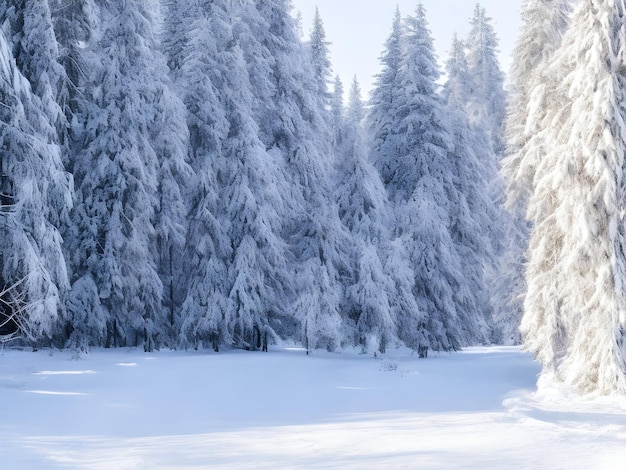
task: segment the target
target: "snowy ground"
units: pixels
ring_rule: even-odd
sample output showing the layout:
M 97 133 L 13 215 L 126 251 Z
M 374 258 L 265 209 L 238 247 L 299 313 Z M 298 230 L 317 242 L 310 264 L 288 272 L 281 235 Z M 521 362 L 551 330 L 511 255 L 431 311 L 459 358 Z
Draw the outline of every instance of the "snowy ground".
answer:
M 406 352 L 393 352 L 383 360 L 353 353 L 317 353 L 310 358 L 297 348 L 275 349 L 268 354 L 233 351 L 224 353 L 166 352 L 148 354 L 135 350 L 95 351 L 78 361 L 67 353 L 5 351 L 0 357 L 0 460 L 2 469 L 261 469 L 294 468 L 401 469 L 626 469 L 626 402 L 615 398 L 585 402 L 549 385 L 536 392 L 534 385 L 538 369 L 529 356 L 514 348 L 477 348 L 458 353 L 420 360 Z

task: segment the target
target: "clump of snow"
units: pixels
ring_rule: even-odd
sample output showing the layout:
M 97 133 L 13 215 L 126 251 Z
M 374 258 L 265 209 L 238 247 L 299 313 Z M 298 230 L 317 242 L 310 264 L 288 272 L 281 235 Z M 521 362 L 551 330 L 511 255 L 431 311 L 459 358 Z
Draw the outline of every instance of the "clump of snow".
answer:
M 236 350 L 223 353 L 161 351 L 149 355 L 137 350 L 96 350 L 75 362 L 70 352 L 28 352 L 8 350 L 0 357 L 0 394 L 5 404 L 0 425 L 0 446 L 4 469 L 70 469 L 300 468 L 557 469 L 619 469 L 626 450 L 626 401 L 611 396 L 586 401 L 543 379 L 537 391 L 535 384 L 539 368 L 528 354 L 509 347 L 475 348 L 422 360 L 409 350 L 394 350 L 378 359 L 355 351 L 305 353 L 301 348 L 287 347 L 264 354 Z

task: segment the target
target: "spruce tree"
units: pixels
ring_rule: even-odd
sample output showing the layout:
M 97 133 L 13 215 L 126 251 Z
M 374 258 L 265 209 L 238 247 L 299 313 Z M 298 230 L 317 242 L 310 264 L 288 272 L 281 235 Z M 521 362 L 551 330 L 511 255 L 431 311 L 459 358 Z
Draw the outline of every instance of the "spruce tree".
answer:
M 333 133 L 333 143 L 335 148 L 341 145 L 345 117 L 344 96 L 344 91 L 343 84 L 338 74 L 335 78 L 334 83 L 333 90 L 330 101 L 330 123 Z
M 492 24 L 484 8 L 476 4 L 473 16 L 470 21 L 471 28 L 465 43 L 468 50 L 467 55 L 471 83 L 471 87 L 468 105 L 468 113 L 472 124 L 486 130 L 498 158 L 502 157 L 504 147 L 502 134 L 505 116 L 506 96 L 504 90 L 504 75 L 500 68 L 497 56 L 498 39 Z
M 278 215 L 283 203 L 276 192 L 283 184 L 277 180 L 281 175 L 258 137 L 258 127 L 253 118 L 254 95 L 242 49 L 242 35 L 248 38 L 247 25 L 232 19 L 238 16 L 230 2 L 213 2 L 188 32 L 191 39 L 183 64 L 183 85 L 191 111 L 189 123 L 192 134 L 193 163 L 200 183 L 196 191 L 191 236 L 188 243 L 198 260 L 190 278 L 190 290 L 184 303 L 182 341 L 188 344 L 201 339 L 212 341 L 215 349 L 224 343 L 242 348 L 267 350 L 268 343 L 275 335 L 270 325 L 270 319 L 280 307 L 284 282 L 286 247 L 280 236 L 281 221 Z M 219 310 L 207 306 L 216 302 Z M 207 103 L 214 112 L 206 113 Z M 212 289 L 206 290 L 206 285 L 213 283 Z M 207 189 L 207 180 L 213 186 Z
M 346 117 L 348 124 L 359 127 L 363 125 L 363 121 L 365 117 L 365 106 L 363 102 L 361 88 L 357 77 L 355 76 L 352 81 L 349 93 L 348 104 L 346 112 Z
M 67 145 L 68 120 L 62 108 L 66 83 L 66 74 L 60 62 L 60 48 L 54 31 L 50 5 L 48 0 L 37 1 L 11 0 L 0 4 L 0 21 L 7 37 L 11 39 L 13 57 L 20 72 L 30 82 L 32 93 L 39 98 L 39 107 L 43 112 L 47 123 L 39 126 L 51 127 L 46 137 L 54 147 L 58 145 L 63 166 L 68 162 L 69 149 Z M 67 221 L 69 205 L 67 200 L 70 196 L 63 190 L 59 193 L 52 193 L 47 196 L 58 210 L 50 213 L 51 221 L 59 230 Z M 67 189 L 72 192 L 72 186 Z
M 354 271 L 347 286 L 347 301 L 344 308 L 349 312 L 350 328 L 354 333 L 356 343 L 361 345 L 364 349 L 377 349 L 384 354 L 387 346 L 397 343 L 397 328 L 395 322 L 395 312 L 392 307 L 394 290 L 394 280 L 385 269 L 385 260 L 390 241 L 388 226 L 389 219 L 387 195 L 379 174 L 369 161 L 366 143 L 361 124 L 363 109 L 358 83 L 355 78 L 352 86 L 348 106 L 347 121 L 343 131 L 343 144 L 339 149 L 338 190 L 338 203 L 340 219 L 350 232 L 353 241 Z
M 447 79 L 443 89 L 452 141 L 450 157 L 454 170 L 458 199 L 450 208 L 452 221 L 451 232 L 459 257 L 465 291 L 459 298 L 461 311 L 470 312 L 485 322 L 492 319 L 491 293 L 488 283 L 488 268 L 495 263 L 496 249 L 504 235 L 501 229 L 503 214 L 491 196 L 491 188 L 498 178 L 494 155 L 489 151 L 490 147 L 486 133 L 481 128 L 472 128 L 467 111 L 466 104 L 471 92 L 468 65 L 463 44 L 455 35 L 448 60 L 446 64 Z M 475 337 L 485 340 L 485 331 L 475 331 Z
M 190 135 L 190 159 L 194 174 L 194 185 L 191 192 L 191 206 L 185 256 L 186 264 L 190 267 L 183 277 L 186 288 L 180 317 L 177 321 L 179 333 L 179 344 L 184 347 L 197 347 L 200 341 L 209 342 L 216 351 L 224 344 L 229 344 L 233 341 L 226 327 L 225 313 L 231 309 L 227 299 L 227 270 L 225 260 L 232 254 L 225 227 L 217 217 L 219 193 L 216 169 L 220 155 L 222 142 L 228 137 L 228 118 L 219 98 L 220 92 L 218 79 L 224 72 L 225 61 L 220 63 L 225 53 L 217 35 L 222 29 L 214 31 L 215 23 L 220 24 L 221 17 L 213 18 L 220 9 L 211 7 L 212 2 L 204 2 L 195 20 L 187 26 L 189 31 L 181 31 L 189 39 L 180 56 L 171 55 L 170 59 L 180 63 L 179 79 L 177 83 L 187 109 L 187 124 Z M 223 27 L 229 31 L 231 27 L 227 22 Z
M 12 49 L 17 65 L 21 72 L 31 84 L 32 90 L 41 100 L 48 119 L 58 132 L 65 129 L 64 116 L 59 105 L 59 99 L 64 81 L 64 70 L 58 61 L 60 53 L 54 29 L 49 1 L 43 0 L 35 2 L 22 0 L 10 0 L 3 3 L 0 7 L 0 22 L 5 30 L 5 35 L 12 39 Z
M 545 70 L 555 51 L 559 46 L 569 23 L 569 16 L 571 12 L 571 0 L 526 0 L 523 5 L 522 14 L 522 28 L 513 53 L 515 58 L 510 74 L 511 90 L 507 110 L 506 129 L 507 153 L 502 165 L 507 184 L 507 205 L 517 214 L 525 218 L 527 200 L 533 189 L 534 170 L 541 164 L 544 152 L 544 134 L 543 129 L 546 110 L 554 106 L 549 100 L 554 99 L 554 88 L 558 82 L 552 75 L 546 74 Z
M 289 12 L 289 2 L 284 0 L 272 0 L 256 4 L 259 23 L 252 24 L 257 44 L 250 44 L 246 51 L 252 80 L 259 92 L 255 114 L 261 140 L 272 157 L 279 159 L 278 165 L 284 169 L 286 185 L 281 196 L 289 203 L 289 210 L 283 219 L 282 235 L 289 247 L 288 265 L 293 267 L 290 289 L 293 293 L 290 310 L 299 328 L 298 334 L 309 351 L 322 346 L 333 350 L 342 340 L 340 306 L 343 295 L 343 279 L 348 273 L 349 258 L 348 253 L 349 237 L 339 219 L 332 189 L 333 173 L 332 131 L 326 121 L 326 98 L 316 91 L 312 66 L 298 39 L 294 21 Z
M 624 156 L 626 151 L 624 94 L 626 83 L 623 73 L 624 67 L 626 28 L 623 21 L 626 10 L 623 0 L 583 0 L 575 10 L 570 26 L 545 73 L 555 73 L 564 78 L 552 91 L 560 103 L 548 108 L 544 122 L 546 131 L 544 157 L 536 169 L 528 213 L 533 226 L 530 243 L 527 277 L 528 284 L 522 328 L 527 347 L 536 354 L 547 373 L 583 392 L 610 393 L 626 393 L 625 283 L 626 263 L 624 258 L 626 234 L 622 208 L 626 190 L 624 179 Z
M 26 302 L 26 307 L 16 319 L 16 325 L 26 339 L 35 342 L 43 341 L 54 333 L 58 314 L 62 307 L 62 295 L 69 288 L 58 223 L 60 214 L 67 213 L 71 205 L 71 177 L 64 171 L 55 130 L 49 122 L 46 105 L 34 92 L 29 82 L 20 71 L 12 53 L 11 45 L 0 31 L 0 94 L 3 105 L 0 114 L 0 196 L 1 200 L 0 217 L 1 236 L 0 275 L 1 290 L 15 286 L 11 294 Z
M 155 97 L 149 110 L 152 114 L 152 118 L 147 127 L 147 136 L 158 160 L 157 177 L 157 185 L 158 203 L 155 216 L 157 270 L 163 284 L 163 305 L 167 312 L 167 327 L 162 329 L 167 332 L 167 340 L 171 345 L 174 340 L 177 313 L 180 309 L 184 295 L 183 272 L 188 268 L 182 255 L 185 246 L 188 226 L 187 218 L 189 211 L 188 197 L 194 181 L 193 172 L 189 162 L 189 133 L 186 123 L 186 111 L 183 101 L 174 94 L 174 84 L 170 81 L 164 57 L 158 52 L 157 43 L 152 43 L 153 53 L 152 73 L 155 78 L 152 91 Z
M 328 90 L 332 69 L 329 48 L 330 43 L 326 39 L 326 34 L 321 16 L 318 8 L 316 6 L 313 25 L 310 35 L 308 46 L 316 89 L 317 94 L 321 97 L 326 105 L 330 104 L 330 94 Z
M 542 123 L 547 109 L 553 106 L 547 101 L 556 99 L 553 90 L 556 83 L 554 76 L 543 71 L 560 43 L 563 34 L 567 27 L 571 4 L 570 0 L 526 0 L 523 5 L 522 12 L 523 26 L 513 54 L 515 58 L 510 75 L 510 94 L 505 125 L 506 155 L 502 162 L 502 171 L 506 186 L 506 204 L 512 214 L 506 238 L 508 242 L 496 268 L 498 273 L 495 289 L 494 303 L 496 314 L 496 330 L 500 331 L 501 341 L 516 342 L 521 340 L 519 328 L 513 328 L 514 323 L 519 325 L 523 311 L 523 300 L 526 289 L 524 278 L 529 231 L 526 216 L 528 199 L 533 190 L 535 168 L 540 165 L 545 153 L 544 146 L 545 131 Z
M 69 304 L 72 325 L 80 325 L 79 329 L 70 330 L 70 343 L 80 348 L 95 345 L 113 346 L 142 345 L 148 352 L 166 340 L 166 315 L 162 305 L 163 285 L 158 272 L 157 226 L 161 208 L 158 191 L 163 188 L 163 165 L 167 158 L 178 159 L 180 151 L 167 155 L 179 141 L 179 136 L 170 136 L 174 140 L 167 144 L 155 137 L 156 133 L 179 127 L 167 124 L 172 110 L 162 108 L 167 90 L 163 82 L 163 59 L 156 49 L 157 2 L 131 0 L 121 3 L 99 2 L 101 31 L 92 47 L 88 63 L 90 71 L 84 85 L 88 98 L 77 116 L 82 147 L 74 166 L 77 194 L 71 236 L 69 240 L 73 271 L 73 284 Z
M 78 102 L 85 99 L 82 93 L 81 86 L 87 75 L 87 66 L 85 61 L 86 45 L 90 44 L 97 29 L 97 11 L 94 0 L 74 0 L 70 2 L 63 0 L 52 0 L 50 4 L 53 24 L 59 50 L 58 61 L 62 68 L 63 74 L 57 101 L 64 115 L 64 121 L 66 128 L 60 130 L 59 137 L 66 154 L 64 159 L 67 170 L 71 172 L 74 164 L 74 156 L 77 150 L 72 128 L 74 114 L 79 108 Z
M 450 155 L 452 140 L 447 128 L 446 116 L 436 85 L 439 75 L 436 59 L 423 5 L 419 4 L 415 15 L 407 18 L 403 35 L 396 16 L 392 38 L 398 37 L 398 41 L 389 39 L 383 63 L 395 63 L 396 74 L 388 64 L 380 76 L 369 118 L 375 139 L 373 157 L 382 175 L 394 213 L 394 233 L 396 249 L 403 251 L 413 269 L 411 287 L 418 310 L 405 312 L 416 320 L 407 322 L 422 332 L 406 343 L 421 351 L 428 347 L 439 350 L 455 349 L 478 340 L 482 337 L 484 322 L 474 309 L 468 310 L 463 299 L 469 294 L 451 231 L 455 222 L 452 208 L 456 207 L 460 197 L 456 183 L 455 167 Z M 400 52 L 400 61 L 388 60 Z M 394 44 L 393 54 L 389 44 Z
M 212 3 L 204 0 L 192 1 L 162 0 L 163 10 L 163 31 L 162 49 L 173 77 L 178 80 L 181 69 L 183 65 L 183 61 L 188 43 L 191 39 L 189 35 L 191 24 L 202 16 L 203 11 Z
M 382 71 L 377 75 L 375 85 L 370 102 L 370 110 L 368 114 L 368 126 L 372 141 L 372 159 L 386 187 L 394 176 L 393 170 L 389 165 L 393 158 L 395 143 L 392 138 L 395 122 L 394 114 L 397 106 L 395 94 L 399 87 L 399 76 L 402 59 L 402 20 L 398 6 L 395 11 L 391 32 L 386 42 L 384 51 L 381 57 Z

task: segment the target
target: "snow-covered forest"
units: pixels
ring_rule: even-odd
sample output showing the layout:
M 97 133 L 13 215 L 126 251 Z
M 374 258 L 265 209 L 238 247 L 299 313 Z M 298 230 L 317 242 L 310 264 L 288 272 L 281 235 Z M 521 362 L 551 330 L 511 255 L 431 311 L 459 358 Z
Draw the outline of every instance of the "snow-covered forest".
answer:
M 23 302 L 3 331 L 19 328 L 23 340 L 35 345 L 78 348 L 131 346 L 218 349 L 223 346 L 264 350 L 278 339 L 298 340 L 309 350 L 359 345 L 371 351 L 404 344 L 426 356 L 429 350 L 445 351 L 496 341 L 516 342 L 520 307 L 510 300 L 510 286 L 495 275 L 512 219 L 506 213 L 496 167 L 503 151 L 502 129 L 505 107 L 502 73 L 496 59 L 497 39 L 485 11 L 477 5 L 469 38 L 454 40 L 443 87 L 423 6 L 404 19 L 398 11 L 382 56 L 382 69 L 370 103 L 364 103 L 356 77 L 345 98 L 343 83 L 333 78 L 324 23 L 318 13 L 305 42 L 288 1 L 73 1 L 48 0 L 39 2 L 7 1 L 0 12 L 3 85 L 2 172 L 2 284 Z M 494 304 L 510 306 L 495 314 Z
M 449 56 L 440 70 L 423 4 L 403 18 L 398 9 L 381 55 L 381 69 L 370 99 L 363 99 L 357 79 L 344 86 L 333 74 L 322 16 L 318 12 L 312 25 L 299 25 L 289 1 L 173 0 L 7 0 L 0 3 L 0 188 L 2 203 L 0 214 L 0 338 L 32 346 L 76 349 L 127 347 L 218 350 L 228 348 L 265 351 L 279 341 L 298 341 L 308 352 L 355 347 L 371 352 L 406 346 L 426 358 L 431 351 L 453 351 L 473 345 L 527 343 L 547 372 L 583 391 L 626 392 L 626 248 L 624 156 L 626 149 L 626 8 L 624 0 L 525 0 L 523 22 L 508 88 L 497 58 L 498 39 L 486 10 L 476 4 L 468 36 L 450 38 Z

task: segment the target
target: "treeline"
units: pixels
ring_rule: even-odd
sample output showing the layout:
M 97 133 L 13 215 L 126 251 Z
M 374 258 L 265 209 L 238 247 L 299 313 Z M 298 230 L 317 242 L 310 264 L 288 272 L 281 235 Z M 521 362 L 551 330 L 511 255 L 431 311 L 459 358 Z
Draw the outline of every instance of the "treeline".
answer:
M 502 134 L 505 100 L 502 75 L 496 57 L 497 40 L 486 12 L 477 5 L 466 41 L 454 39 L 443 88 L 423 5 L 403 20 L 397 11 L 382 57 L 382 69 L 370 102 L 365 106 L 355 79 L 345 108 L 341 81 L 332 82 L 327 38 L 318 14 L 307 42 L 300 38 L 289 0 L 240 1 L 74 0 L 8 0 L 0 3 L 0 44 L 1 274 L 4 334 L 17 329 L 28 344 L 74 348 L 135 346 L 188 348 L 228 346 L 261 350 L 279 339 L 299 340 L 308 350 L 356 345 L 372 350 L 403 344 L 418 351 L 451 350 L 477 343 L 518 341 L 520 248 L 512 251 L 506 242 L 520 227 L 502 208 L 502 187 L 496 172 L 503 151 Z

